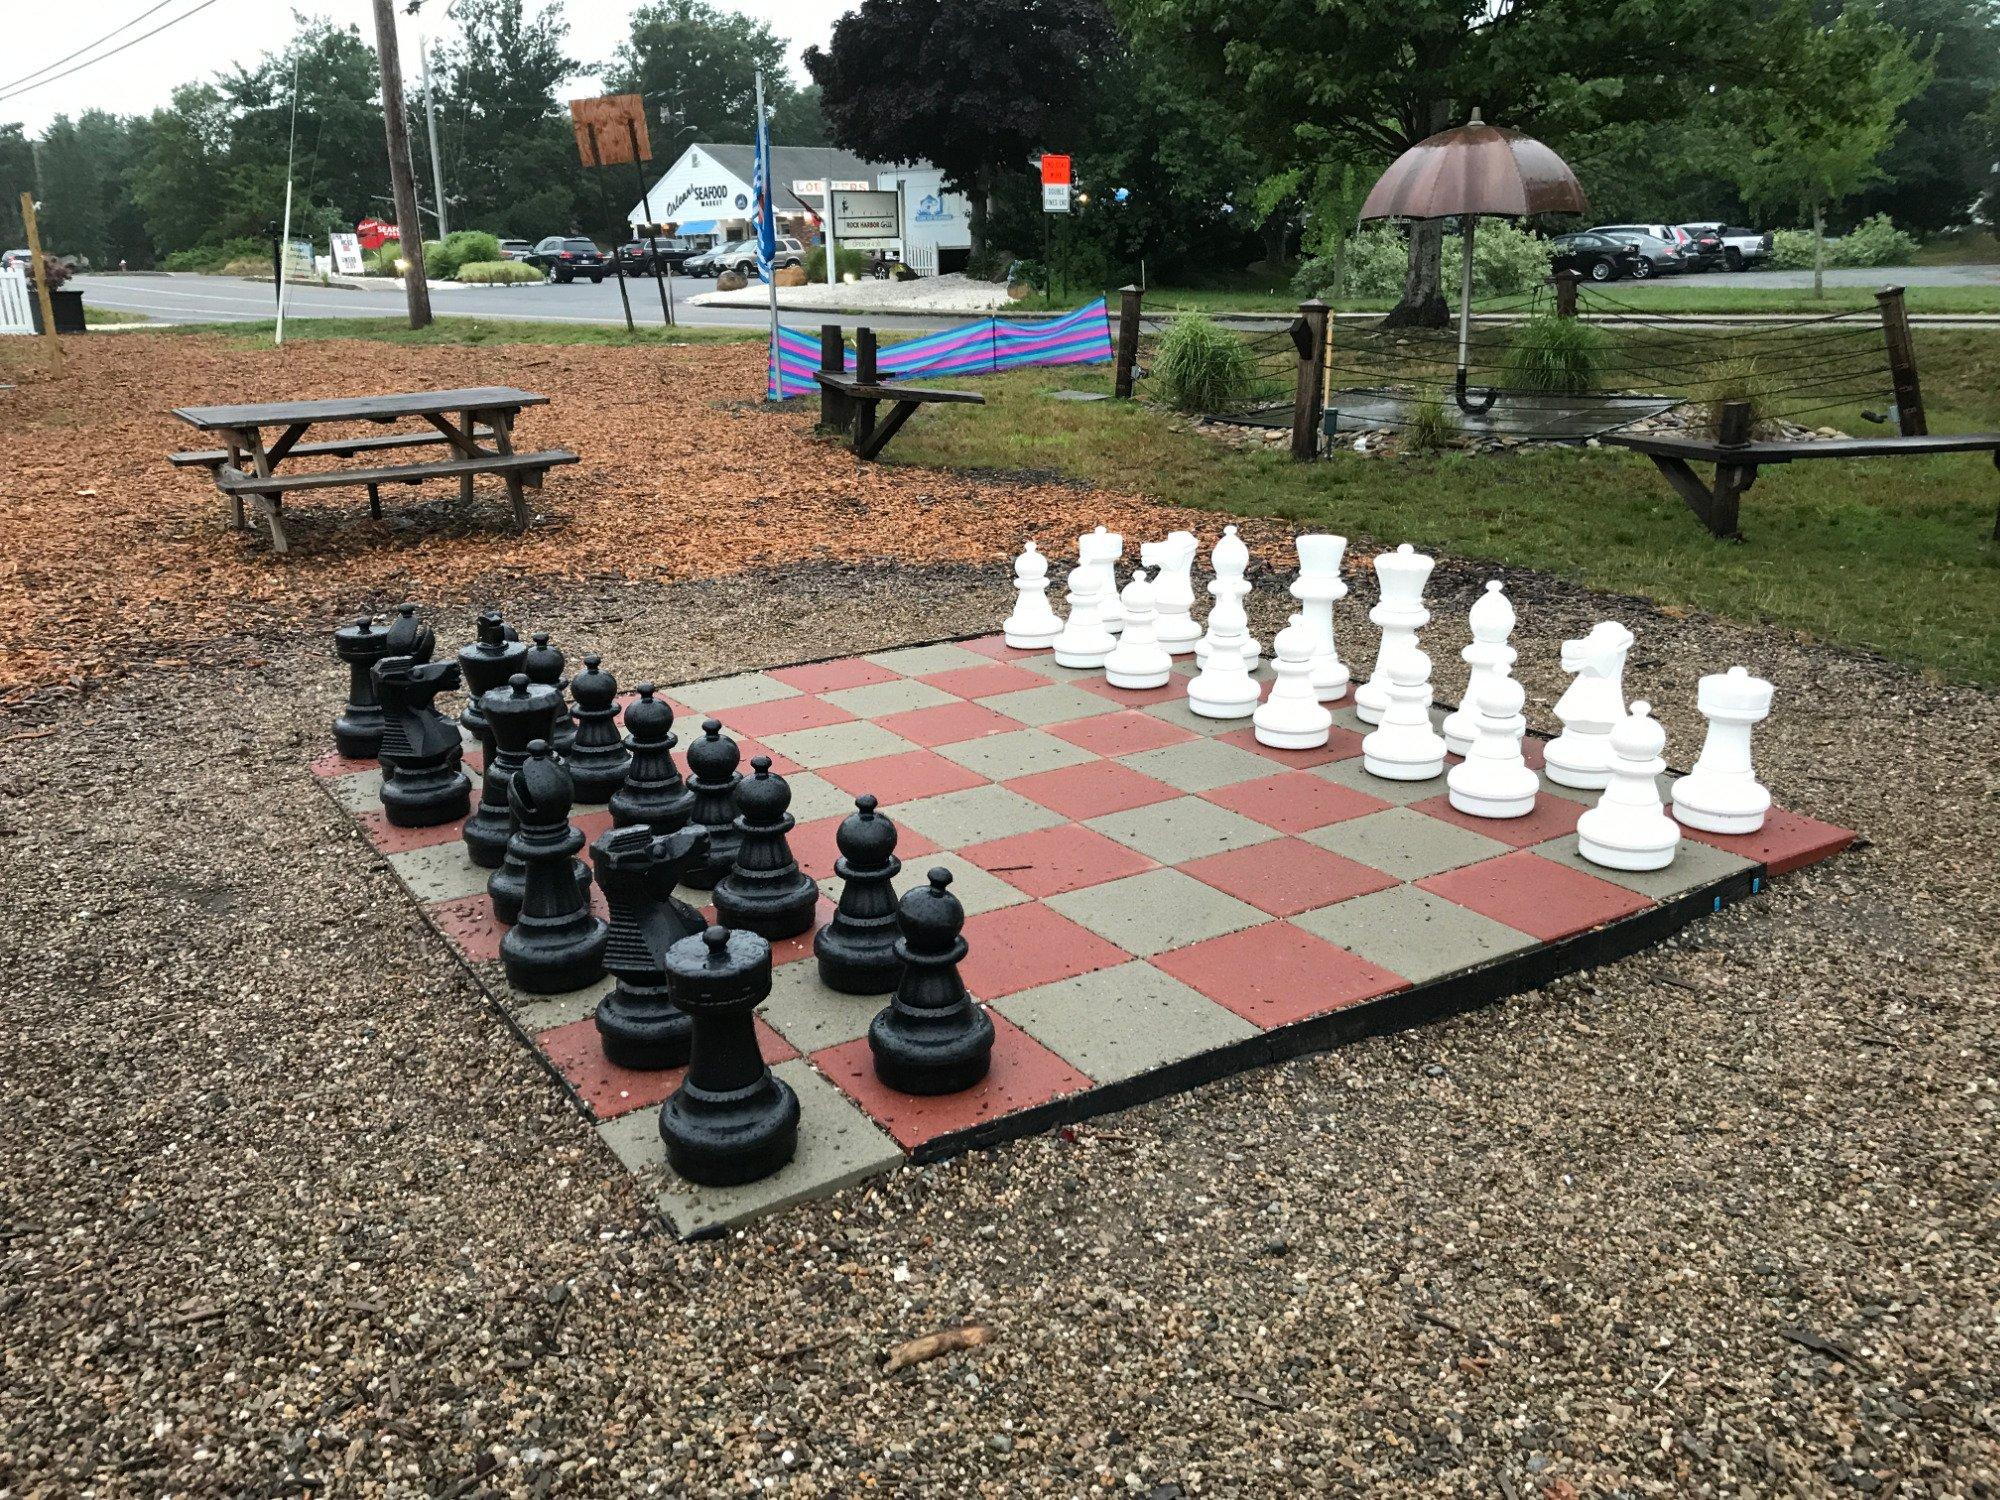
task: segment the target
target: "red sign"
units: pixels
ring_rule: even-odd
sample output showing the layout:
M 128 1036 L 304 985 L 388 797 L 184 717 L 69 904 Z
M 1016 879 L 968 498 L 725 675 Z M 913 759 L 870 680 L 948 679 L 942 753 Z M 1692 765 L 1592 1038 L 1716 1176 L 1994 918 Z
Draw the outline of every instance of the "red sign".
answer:
M 356 228 L 357 237 L 362 247 L 370 251 L 378 249 L 386 242 L 392 240 L 400 241 L 400 232 L 397 225 L 369 217 L 358 222 Z
M 1041 167 L 1041 181 L 1044 186 L 1063 186 L 1071 183 L 1071 157 L 1067 155 L 1059 155 L 1044 153 L 1040 159 Z

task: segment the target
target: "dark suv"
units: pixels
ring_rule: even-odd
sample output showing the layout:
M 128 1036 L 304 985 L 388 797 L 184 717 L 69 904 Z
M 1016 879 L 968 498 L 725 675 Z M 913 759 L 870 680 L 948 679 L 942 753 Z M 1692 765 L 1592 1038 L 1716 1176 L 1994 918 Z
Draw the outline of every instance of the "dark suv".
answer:
M 538 242 L 524 260 L 544 271 L 548 279 L 565 284 L 585 275 L 594 283 L 601 283 L 610 268 L 605 255 L 592 240 L 579 237 L 549 236 Z

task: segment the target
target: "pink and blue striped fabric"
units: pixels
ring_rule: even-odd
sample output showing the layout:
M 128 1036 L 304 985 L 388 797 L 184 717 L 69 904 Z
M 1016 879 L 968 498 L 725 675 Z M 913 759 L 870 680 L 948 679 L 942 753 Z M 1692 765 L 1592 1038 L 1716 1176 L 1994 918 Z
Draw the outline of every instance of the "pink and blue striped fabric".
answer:
M 1013 368 L 1109 362 L 1114 355 L 1105 299 L 1101 298 L 1055 320 L 986 319 L 880 348 L 877 367 L 881 375 L 910 379 L 992 373 Z M 819 368 L 820 348 L 817 333 L 781 326 L 775 358 L 767 374 L 767 397 L 773 401 L 815 392 L 814 372 Z M 852 349 L 846 352 L 846 369 L 855 368 Z

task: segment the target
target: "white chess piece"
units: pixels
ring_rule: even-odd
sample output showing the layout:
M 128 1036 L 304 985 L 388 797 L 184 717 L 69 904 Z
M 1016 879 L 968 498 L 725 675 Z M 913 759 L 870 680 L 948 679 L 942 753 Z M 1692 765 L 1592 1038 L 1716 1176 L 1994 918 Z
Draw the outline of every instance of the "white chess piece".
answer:
M 1278 633 L 1273 642 L 1275 682 L 1267 699 L 1253 711 L 1254 738 L 1260 743 L 1276 748 L 1302 750 L 1324 746 L 1331 736 L 1332 714 L 1318 702 L 1310 683 L 1314 636 L 1301 615 L 1293 615 L 1289 626 Z M 1220 653 L 1220 641 L 1213 650 Z
M 1564 731 L 1546 747 L 1544 774 L 1558 784 L 1580 789 L 1602 789 L 1608 784 L 1612 759 L 1610 732 L 1626 715 L 1622 681 L 1625 659 L 1636 638 L 1622 623 L 1600 621 L 1586 637 L 1563 642 L 1560 666 L 1575 677 L 1554 707 L 1555 715 L 1564 723 Z
M 1192 532 L 1177 529 L 1161 541 L 1141 543 L 1141 563 L 1156 569 L 1153 580 L 1156 639 L 1172 655 L 1179 656 L 1191 653 L 1204 632 L 1190 615 L 1195 599 L 1190 575 L 1198 549 L 1198 540 Z
M 1500 580 L 1489 580 L 1485 592 L 1469 611 L 1468 622 L 1473 639 L 1460 653 L 1471 669 L 1465 693 L 1459 708 L 1446 718 L 1440 728 L 1451 753 L 1467 757 L 1478 726 L 1478 705 L 1482 691 L 1496 681 L 1508 678 L 1518 653 L 1507 642 L 1517 618 Z M 1524 718 L 1520 730 L 1526 731 Z
M 1013 582 L 1018 595 L 1013 611 L 1003 625 L 1003 638 L 1009 647 L 1022 650 L 1047 650 L 1061 631 L 1062 622 L 1048 602 L 1048 562 L 1030 538 L 1015 563 Z
M 1099 618 L 1103 627 L 1116 635 L 1124 626 L 1116 570 L 1124 547 L 1122 534 L 1109 532 L 1101 523 L 1091 532 L 1079 537 L 1077 546 L 1079 563 L 1092 569 L 1099 581 Z
M 1446 774 L 1450 806 L 1470 816 L 1494 819 L 1523 817 L 1533 811 L 1540 783 L 1534 771 L 1527 766 L 1522 752 L 1524 688 L 1510 677 L 1496 677 L 1481 684 L 1476 702 L 1476 729 L 1465 760 Z
M 1312 665 L 1312 681 L 1316 697 L 1321 702 L 1334 702 L 1346 695 L 1351 675 L 1338 656 L 1333 620 L 1333 605 L 1349 592 L 1339 572 L 1347 541 L 1343 535 L 1305 534 L 1295 539 L 1301 571 L 1290 587 L 1291 594 L 1303 604 L 1302 612 L 1316 639 Z
M 1215 576 L 1206 589 L 1217 601 L 1227 594 L 1241 601 L 1253 591 L 1245 576 L 1249 559 L 1247 546 L 1239 539 L 1236 525 L 1228 525 L 1212 551 L 1211 564 Z M 1261 645 L 1246 633 L 1244 640 L 1245 669 L 1255 671 L 1262 653 Z M 1198 664 L 1206 665 L 1209 651 L 1214 642 L 1214 618 L 1211 612 L 1209 631 L 1196 644 L 1195 653 Z
M 1202 670 L 1190 681 L 1187 691 L 1189 711 L 1206 718 L 1233 719 L 1252 716 L 1259 705 L 1261 686 L 1252 675 L 1243 649 L 1248 640 L 1245 615 L 1240 597 L 1226 591 L 1218 595 L 1208 626 L 1214 641 Z
M 1165 686 L 1172 671 L 1172 657 L 1158 642 L 1154 632 L 1153 588 L 1143 570 L 1136 570 L 1124 591 L 1122 601 L 1125 624 L 1123 634 L 1104 662 L 1106 680 L 1112 686 L 1132 691 Z
M 1434 566 L 1434 559 L 1404 542 L 1392 553 L 1377 554 L 1373 564 L 1379 580 L 1380 598 L 1368 617 L 1382 630 L 1373 672 L 1368 681 L 1356 690 L 1353 710 L 1366 723 L 1380 723 L 1389 703 L 1386 663 L 1400 651 L 1419 647 L 1417 631 L 1432 618 L 1422 602 L 1423 589 Z
M 1362 739 L 1364 769 L 1370 774 L 1387 780 L 1414 781 L 1430 779 L 1443 774 L 1446 750 L 1443 739 L 1433 729 L 1429 715 L 1431 698 L 1429 657 L 1415 646 L 1392 653 L 1387 663 L 1389 701 L 1377 728 Z
M 1117 637 L 1102 625 L 1100 612 L 1101 600 L 1099 580 L 1094 570 L 1087 566 L 1078 566 L 1069 573 L 1067 599 L 1071 610 L 1053 644 L 1054 660 L 1060 665 L 1072 668 L 1095 669 L 1103 666 L 1106 658 L 1117 643 Z
M 1755 778 L 1751 750 L 1752 728 L 1769 716 L 1774 692 L 1770 681 L 1751 676 L 1743 666 L 1733 666 L 1725 673 L 1702 676 L 1698 687 L 1697 706 L 1708 722 L 1703 748 L 1690 773 L 1674 782 L 1672 789 L 1673 814 L 1683 825 L 1709 832 L 1736 835 L 1754 833 L 1762 827 L 1772 801 L 1769 791 Z
M 1661 870 L 1672 862 L 1681 835 L 1679 827 L 1664 811 L 1657 779 L 1666 770 L 1662 754 L 1666 736 L 1645 701 L 1635 701 L 1608 736 L 1613 754 L 1607 786 L 1597 805 L 1583 812 L 1578 823 L 1578 851 L 1585 859 L 1608 868 L 1630 871 Z

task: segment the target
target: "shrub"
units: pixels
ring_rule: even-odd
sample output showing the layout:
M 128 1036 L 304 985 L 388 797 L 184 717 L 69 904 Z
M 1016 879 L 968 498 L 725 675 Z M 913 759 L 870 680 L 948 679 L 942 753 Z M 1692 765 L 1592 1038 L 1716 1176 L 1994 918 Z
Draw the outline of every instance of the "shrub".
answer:
M 1740 357 L 1717 363 L 1702 384 L 1704 398 L 1697 403 L 1695 435 L 1713 439 L 1719 436 L 1724 406 L 1737 402 L 1747 402 L 1751 408 L 1750 435 L 1755 438 L 1775 437 L 1780 434 L 1770 409 L 1772 381 L 1762 372 L 1755 357 Z
M 1909 234 L 1895 228 L 1886 215 L 1878 214 L 1856 225 L 1846 236 L 1826 238 L 1824 264 L 1828 267 L 1871 267 L 1907 264 L 1914 256 L 1918 244 Z M 1814 264 L 1814 237 L 1810 230 L 1781 230 L 1774 232 L 1771 265 L 1781 269 L 1811 269 Z
M 456 278 L 460 283 L 475 284 L 513 284 L 542 281 L 542 273 L 534 267 L 522 262 L 496 259 L 468 262 L 458 267 Z
M 862 251 L 836 246 L 835 258 L 837 274 L 842 281 L 851 276 L 858 280 L 868 276 L 868 258 Z M 826 277 L 826 254 L 824 246 L 813 246 L 807 253 L 803 263 L 807 284 L 824 284 Z
M 1387 226 L 1371 226 L 1349 236 L 1339 252 L 1315 257 L 1302 265 L 1293 283 L 1302 295 L 1317 295 L 1337 299 L 1383 299 L 1401 296 L 1408 263 L 1408 239 L 1403 231 Z M 1482 219 L 1476 231 L 1474 253 L 1474 296 L 1509 296 L 1527 292 L 1547 279 L 1552 251 L 1547 241 L 1504 220 Z M 1448 235 L 1443 246 L 1441 281 L 1447 300 L 1455 300 L 1462 273 L 1462 238 Z
M 446 236 L 444 244 L 447 255 L 453 257 L 454 269 L 468 263 L 494 262 L 503 259 L 498 237 L 486 231 L 459 230 Z
M 1183 412 L 1218 411 L 1241 400 L 1255 379 L 1255 361 L 1244 341 L 1200 314 L 1184 314 L 1177 318 L 1159 339 L 1152 371 L 1167 402 Z
M 1434 389 L 1427 389 L 1412 403 L 1403 433 L 1403 443 L 1407 451 L 1429 453 L 1437 452 L 1447 447 L 1458 430 L 1458 424 L 1442 394 Z
M 270 242 L 250 237 L 237 237 L 219 243 L 205 244 L 174 252 L 166 257 L 164 268 L 170 271 L 220 272 L 231 261 L 260 256 L 268 269 L 270 261 Z
M 1015 258 L 1011 251 L 988 245 L 969 256 L 965 273 L 970 279 L 994 282 L 1004 281 Z
M 1598 389 L 1608 351 L 1608 338 L 1602 330 L 1576 319 L 1541 312 L 1517 327 L 1503 363 L 1509 388 L 1522 391 L 1573 394 Z
M 398 264 L 402 254 L 401 245 L 396 241 L 389 241 L 373 250 L 367 251 L 364 258 L 364 268 L 368 274 L 394 277 L 401 274 Z

